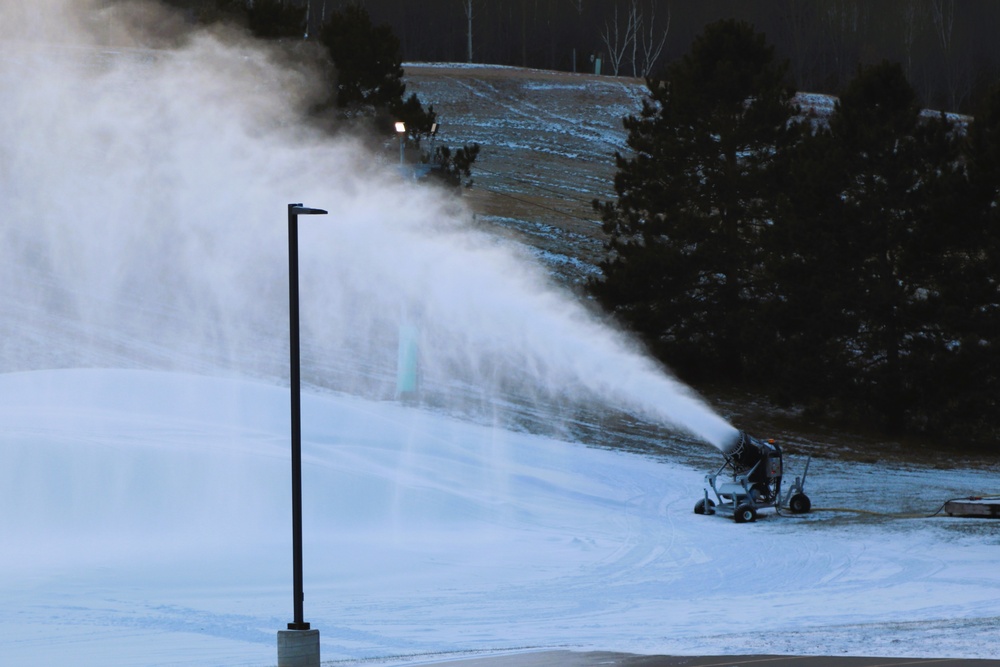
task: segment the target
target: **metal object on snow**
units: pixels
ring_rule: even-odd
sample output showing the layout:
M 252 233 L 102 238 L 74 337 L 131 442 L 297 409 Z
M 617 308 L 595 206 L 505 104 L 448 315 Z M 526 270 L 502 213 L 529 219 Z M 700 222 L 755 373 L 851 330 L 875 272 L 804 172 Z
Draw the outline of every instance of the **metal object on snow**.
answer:
M 782 450 L 775 442 L 760 440 L 740 431 L 736 439 L 723 450 L 724 463 L 716 472 L 706 475 L 706 486 L 704 497 L 695 504 L 694 511 L 698 514 L 710 514 L 721 513 L 731 515 L 738 524 L 755 521 L 761 508 L 773 507 L 778 512 L 783 506 L 795 514 L 808 513 L 811 508 L 811 501 L 804 492 L 804 483 L 808 471 L 809 459 L 801 478 L 797 476 L 785 495 L 781 494 L 783 471 Z M 709 495 L 709 487 L 715 495 L 714 501 Z M 727 468 L 731 474 L 723 475 Z

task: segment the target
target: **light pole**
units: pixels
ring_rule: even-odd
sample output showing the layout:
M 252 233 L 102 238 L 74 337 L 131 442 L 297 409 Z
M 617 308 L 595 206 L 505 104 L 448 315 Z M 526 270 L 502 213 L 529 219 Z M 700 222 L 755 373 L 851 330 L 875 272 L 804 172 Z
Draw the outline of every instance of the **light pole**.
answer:
M 301 401 L 299 321 L 298 250 L 298 215 L 327 215 L 325 210 L 304 207 L 300 204 L 288 204 L 289 301 L 291 426 L 292 502 L 293 554 L 293 589 L 294 621 L 287 624 L 288 630 L 278 632 L 278 667 L 319 667 L 319 630 L 310 630 L 310 624 L 304 621 L 303 603 L 304 599 L 302 557 L 301 447 Z
M 404 150 L 406 131 L 405 123 L 400 121 L 395 123 L 395 128 L 400 140 L 400 166 L 404 166 Z

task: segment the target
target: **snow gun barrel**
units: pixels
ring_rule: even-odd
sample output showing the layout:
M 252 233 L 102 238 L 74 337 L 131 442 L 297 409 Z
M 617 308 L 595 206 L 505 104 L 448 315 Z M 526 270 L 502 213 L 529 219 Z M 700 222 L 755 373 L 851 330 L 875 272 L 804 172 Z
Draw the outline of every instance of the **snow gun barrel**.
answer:
M 744 446 L 744 443 L 751 437 L 744 431 L 740 430 L 729 442 L 723 444 L 720 448 L 724 456 L 728 456 Z
M 780 480 L 781 470 L 781 448 L 772 441 L 765 441 L 751 436 L 744 431 L 739 431 L 736 437 L 722 448 L 723 455 L 727 462 L 737 474 L 754 471 L 755 475 L 764 474 L 768 477 L 776 477 Z

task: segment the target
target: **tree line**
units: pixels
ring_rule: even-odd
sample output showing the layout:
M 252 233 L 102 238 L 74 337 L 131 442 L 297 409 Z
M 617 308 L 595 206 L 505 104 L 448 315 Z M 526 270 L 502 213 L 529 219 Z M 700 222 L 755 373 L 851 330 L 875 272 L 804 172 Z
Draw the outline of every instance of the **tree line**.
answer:
M 792 62 L 788 75 L 799 90 L 835 94 L 849 82 L 858 65 L 873 65 L 885 60 L 900 63 L 923 107 L 971 113 L 1000 74 L 1000 41 L 994 36 L 1000 21 L 1000 3 L 990 0 L 707 0 L 430 0 L 419 2 L 408 0 L 163 0 L 202 17 L 238 8 L 255 11 L 264 22 L 275 11 L 298 10 L 304 21 L 295 27 L 301 36 L 315 38 L 333 15 L 352 6 L 363 8 L 376 25 L 386 25 L 399 40 L 401 56 L 407 61 L 472 62 L 635 77 L 660 76 L 663 68 L 683 55 L 707 24 L 727 18 L 749 22 L 767 36 L 780 58 Z
M 602 74 L 640 77 L 656 73 L 685 53 L 694 38 L 710 23 L 727 18 L 746 21 L 765 34 L 780 58 L 793 63 L 788 75 L 799 90 L 835 94 L 849 82 L 858 65 L 873 65 L 885 60 L 901 64 L 923 107 L 968 112 L 973 110 L 992 82 L 1000 78 L 1000 43 L 995 34 L 1000 21 L 1000 3 L 990 0 L 702 0 L 431 0 L 285 0 L 308 8 L 312 22 L 351 3 L 363 5 L 377 23 L 386 23 L 400 39 L 404 59 L 414 61 L 474 62 L 593 73 L 600 57 Z
M 653 353 L 689 381 L 728 381 L 754 388 L 815 414 L 943 438 L 995 442 L 1000 424 L 1000 86 L 986 93 L 973 119 L 925 112 L 902 64 L 886 61 L 856 68 L 829 117 L 813 117 L 795 106 L 790 65 L 749 23 L 727 20 L 709 25 L 684 56 L 670 65 L 663 78 L 648 79 L 648 97 L 640 113 L 625 119 L 630 153 L 616 155 L 615 201 L 594 201 L 609 239 L 601 277 L 589 285 L 598 302 L 642 336 Z

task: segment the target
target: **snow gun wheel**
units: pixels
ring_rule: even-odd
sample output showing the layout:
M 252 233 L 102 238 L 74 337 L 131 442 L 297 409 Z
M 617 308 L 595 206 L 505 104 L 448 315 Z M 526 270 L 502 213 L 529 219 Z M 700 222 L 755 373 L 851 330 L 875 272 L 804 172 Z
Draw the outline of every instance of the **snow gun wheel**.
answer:
M 710 499 L 702 499 L 697 501 L 694 507 L 694 513 L 701 515 L 707 514 L 710 515 L 715 513 L 714 506 L 715 508 L 715 503 Z
M 789 501 L 789 508 L 793 514 L 801 514 L 808 513 L 811 509 L 811 502 L 807 495 L 801 493 L 793 495 Z
M 754 522 L 758 516 L 756 510 L 752 505 L 743 503 L 736 507 L 734 514 L 734 519 L 736 523 L 745 523 Z

